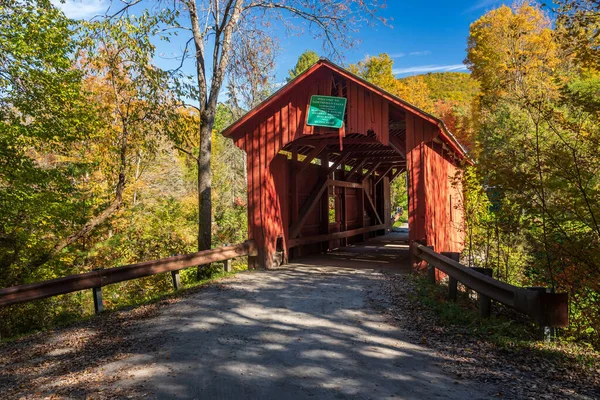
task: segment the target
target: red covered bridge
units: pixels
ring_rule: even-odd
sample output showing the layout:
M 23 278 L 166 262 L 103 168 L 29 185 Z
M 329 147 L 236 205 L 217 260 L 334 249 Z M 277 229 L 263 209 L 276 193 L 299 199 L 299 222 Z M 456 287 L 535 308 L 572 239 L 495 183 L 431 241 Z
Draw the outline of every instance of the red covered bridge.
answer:
M 409 239 L 434 246 L 437 252 L 457 252 L 462 250 L 463 240 L 462 228 L 463 214 L 458 206 L 461 196 L 461 188 L 452 184 L 452 179 L 460 171 L 459 164 L 466 159 L 465 151 L 439 119 L 386 92 L 327 60 L 320 60 L 225 130 L 222 134 L 233 139 L 238 147 L 247 152 L 248 184 L 248 237 L 256 242 L 259 254 L 250 261 L 252 267 L 268 268 L 298 256 L 342 246 L 373 236 L 387 233 L 392 226 L 391 215 L 390 182 L 404 170 L 408 170 L 409 220 Z M 332 96 L 347 99 L 342 128 L 338 129 L 307 125 L 310 102 L 312 95 Z

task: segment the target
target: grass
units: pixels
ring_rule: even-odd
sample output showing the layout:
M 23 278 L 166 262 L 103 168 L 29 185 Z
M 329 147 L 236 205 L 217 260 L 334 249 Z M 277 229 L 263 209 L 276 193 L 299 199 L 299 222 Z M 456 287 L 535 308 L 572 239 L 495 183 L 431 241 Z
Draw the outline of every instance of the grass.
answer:
M 518 352 L 527 351 L 554 362 L 561 366 L 569 368 L 575 367 L 586 370 L 592 370 L 600 366 L 600 353 L 587 344 L 572 342 L 560 337 L 560 330 L 555 341 L 544 341 L 538 340 L 538 328 L 527 317 L 497 303 L 492 304 L 493 314 L 490 318 L 481 318 L 474 302 L 469 296 L 467 292 L 460 292 L 456 302 L 447 299 L 448 287 L 443 284 L 431 285 L 425 276 L 415 276 L 416 288 L 416 299 L 434 314 L 444 326 L 448 327 L 456 333 L 472 336 L 492 343 L 501 350 Z
M 105 307 L 102 315 L 127 310 L 145 305 L 153 304 L 167 299 L 178 298 L 195 289 L 247 270 L 247 262 L 233 262 L 232 272 L 225 272 L 221 263 L 214 263 L 208 273 L 202 279 L 196 279 L 196 267 L 188 268 L 180 271 L 181 281 L 181 289 L 175 292 L 171 285 L 166 285 L 166 289 L 153 291 L 148 295 L 136 297 L 125 297 L 116 301 L 109 295 L 119 291 L 119 285 L 130 281 L 104 287 L 103 291 Z M 49 318 L 50 322 L 44 326 L 33 327 L 27 331 L 14 335 L 0 338 L 0 343 L 9 343 L 33 334 L 65 328 L 79 323 L 83 323 L 97 317 L 93 309 L 91 290 L 87 290 L 54 297 L 71 296 L 83 296 L 84 308 L 79 312 L 70 311 L 61 313 Z M 164 278 L 170 282 L 171 278 L 170 273 L 164 273 Z M 49 299 L 35 300 L 35 302 L 48 301 Z M 25 306 L 32 305 L 33 302 L 20 305 Z M 151 277 L 137 279 L 147 279 Z

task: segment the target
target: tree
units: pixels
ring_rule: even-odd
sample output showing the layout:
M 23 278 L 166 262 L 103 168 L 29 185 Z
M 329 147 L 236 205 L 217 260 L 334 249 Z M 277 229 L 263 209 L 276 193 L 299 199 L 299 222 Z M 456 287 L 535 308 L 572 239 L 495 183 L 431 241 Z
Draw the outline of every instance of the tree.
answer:
M 397 80 L 393 73 L 393 60 L 388 54 L 384 53 L 377 56 L 369 56 L 364 60 L 349 66 L 349 70 L 353 73 L 394 95 L 399 95 L 399 85 Z
M 600 70 L 600 3 L 596 0 L 560 0 L 555 2 L 558 6 L 555 11 L 557 14 L 557 32 L 560 42 L 568 52 L 576 57 L 581 66 Z
M 31 263 L 33 267 L 41 266 L 68 246 L 84 237 L 114 214 L 122 204 L 132 152 L 139 155 L 135 148 L 151 148 L 151 134 L 165 118 L 170 104 L 175 104 L 164 89 L 168 78 L 166 74 L 152 65 L 151 60 L 154 48 L 147 40 L 147 36 L 152 33 L 158 19 L 144 14 L 140 17 L 122 18 L 108 22 L 94 22 L 87 25 L 88 33 L 97 40 L 90 41 L 87 51 L 82 56 L 81 65 L 88 73 L 85 79 L 88 89 L 91 93 L 93 104 L 98 104 L 98 115 L 105 122 L 97 133 L 96 143 L 101 143 L 104 151 L 108 150 L 109 155 L 113 150 L 117 159 L 108 167 L 113 169 L 116 176 L 114 187 L 114 197 L 110 203 L 68 236 L 61 239 L 48 251 L 41 254 Z
M 55 235 L 61 235 L 68 231 L 71 225 L 79 222 L 80 204 L 76 201 L 84 195 L 71 184 L 86 171 L 69 157 L 69 147 L 86 137 L 95 117 L 90 113 L 81 90 L 81 73 L 74 68 L 71 56 L 78 43 L 72 39 L 73 33 L 68 19 L 49 2 L 23 0 L 9 4 L 0 2 L 0 265 L 0 280 L 5 285 L 26 281 L 39 274 L 36 264 L 25 267 L 32 259 L 48 251 L 48 231 Z
M 600 167 L 600 138 L 597 94 L 600 89 L 599 76 L 586 52 L 581 51 L 580 42 L 571 38 L 564 26 L 570 26 L 566 20 L 553 31 L 551 21 L 536 4 L 523 3 L 513 8 L 503 7 L 490 12 L 471 25 L 467 62 L 474 76 L 482 85 L 476 106 L 477 174 L 486 187 L 492 213 L 485 224 L 474 222 L 485 230 L 477 249 L 471 253 L 486 256 L 482 261 L 495 268 L 506 279 L 516 279 L 521 285 L 542 285 L 569 292 L 571 301 L 571 334 L 598 344 L 596 337 L 600 327 L 598 289 L 600 277 L 600 260 L 598 256 L 600 239 L 600 183 L 597 172 Z
M 423 75 L 419 75 L 400 79 L 398 86 L 398 96 L 419 108 L 420 108 L 429 113 L 433 113 L 434 108 L 433 103 L 427 82 L 425 80 Z
M 196 161 L 198 172 L 198 198 L 199 204 L 198 249 L 203 250 L 211 247 L 212 200 L 211 195 L 211 161 L 212 133 L 215 121 L 218 101 L 222 86 L 230 69 L 236 46 L 246 43 L 245 47 L 250 48 L 259 41 L 270 35 L 271 23 L 275 21 L 281 24 L 289 31 L 301 31 L 305 29 L 312 35 L 323 40 L 325 50 L 335 54 L 338 46 L 353 46 L 350 33 L 357 30 L 362 23 L 371 23 L 377 19 L 376 14 L 381 7 L 377 0 L 366 2 L 362 0 L 327 0 L 316 2 L 305 0 L 254 0 L 250 1 L 236 0 L 184 0 L 185 11 L 189 19 L 189 29 L 192 34 L 191 41 L 194 48 L 193 56 L 196 66 L 195 85 L 188 96 L 194 98 L 200 119 L 198 140 L 192 148 L 180 149 Z M 129 7 L 141 1 L 135 1 L 126 5 Z M 213 53 L 207 54 L 207 49 L 211 49 Z M 261 72 L 254 70 L 252 74 Z
M 288 71 L 289 76 L 285 79 L 289 82 L 316 63 L 320 58 L 317 53 L 311 50 L 305 50 L 299 57 L 293 69 Z

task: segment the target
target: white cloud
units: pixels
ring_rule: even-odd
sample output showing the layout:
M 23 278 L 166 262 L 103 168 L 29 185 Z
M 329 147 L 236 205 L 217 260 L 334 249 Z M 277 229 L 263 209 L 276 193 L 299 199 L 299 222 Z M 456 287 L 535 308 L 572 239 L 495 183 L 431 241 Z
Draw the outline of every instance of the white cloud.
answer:
M 392 58 L 399 58 L 407 56 L 422 56 L 431 54 L 432 53 L 428 50 L 423 50 L 425 51 L 417 51 L 406 53 L 401 52 L 397 53 L 392 53 L 388 55 Z
M 465 65 L 461 64 L 454 64 L 450 65 L 425 65 L 417 66 L 402 68 L 397 68 L 393 69 L 393 75 L 404 74 L 416 73 L 437 72 L 445 72 L 465 70 L 467 69 Z
M 412 56 L 422 56 L 431 54 L 432 53 L 428 50 L 424 50 L 426 51 L 422 51 L 410 52 L 409 55 Z
M 467 13 L 478 10 L 491 7 L 492 6 L 498 5 L 503 2 L 502 1 L 496 0 L 480 0 L 471 7 L 465 10 L 463 13 Z
M 75 19 L 88 19 L 98 15 L 104 14 L 111 4 L 106 0 L 67 0 L 63 3 L 59 0 L 51 0 L 54 5 L 61 10 L 68 18 Z

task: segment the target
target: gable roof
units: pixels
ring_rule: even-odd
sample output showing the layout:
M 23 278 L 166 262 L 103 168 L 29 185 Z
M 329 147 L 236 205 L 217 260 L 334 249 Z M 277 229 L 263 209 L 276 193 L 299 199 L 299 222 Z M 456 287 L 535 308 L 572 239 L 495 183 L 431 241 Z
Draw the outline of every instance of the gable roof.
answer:
M 317 71 L 326 68 L 360 85 L 366 89 L 381 96 L 393 104 L 424 119 L 429 122 L 439 127 L 442 139 L 447 144 L 458 154 L 463 158 L 470 161 L 466 150 L 448 129 L 442 120 L 424 111 L 400 98 L 369 82 L 325 58 L 321 58 L 319 61 L 287 83 L 258 105 L 225 129 L 222 134 L 227 137 L 231 136 L 234 132 L 251 119 L 255 115 L 266 109 L 274 102 L 291 92 L 295 87 Z

